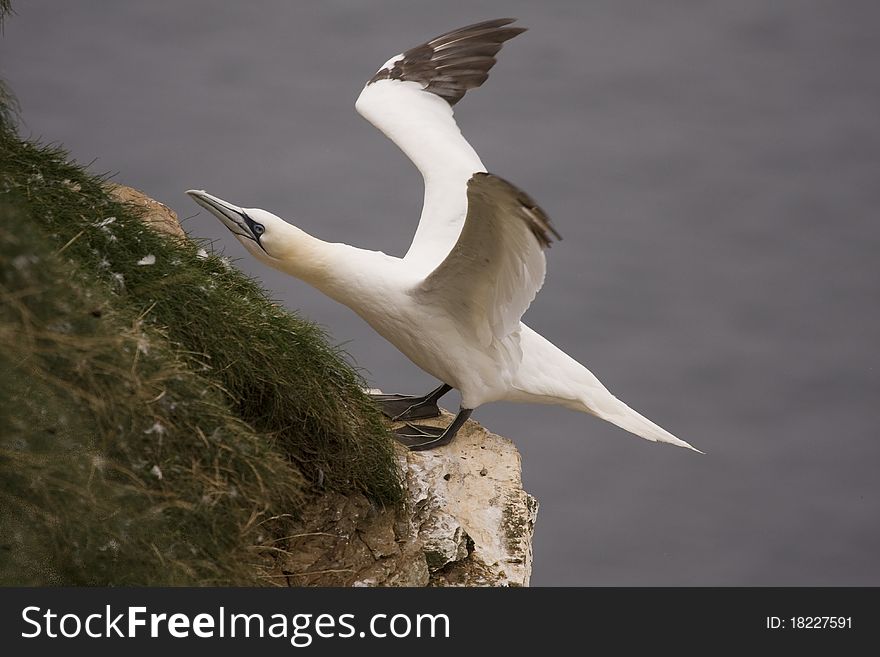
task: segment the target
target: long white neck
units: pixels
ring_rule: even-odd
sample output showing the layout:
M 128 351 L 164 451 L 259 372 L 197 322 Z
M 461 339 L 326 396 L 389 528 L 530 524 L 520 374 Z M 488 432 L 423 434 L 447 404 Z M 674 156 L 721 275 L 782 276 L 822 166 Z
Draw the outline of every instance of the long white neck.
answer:
M 359 303 L 370 303 L 373 289 L 384 284 L 388 284 L 398 278 L 394 273 L 401 261 L 383 253 L 361 249 L 346 244 L 323 241 L 288 223 L 273 227 L 271 243 L 267 245 L 273 257 L 268 257 L 261 251 L 251 250 L 259 259 L 270 266 L 305 282 L 332 298 L 356 310 Z

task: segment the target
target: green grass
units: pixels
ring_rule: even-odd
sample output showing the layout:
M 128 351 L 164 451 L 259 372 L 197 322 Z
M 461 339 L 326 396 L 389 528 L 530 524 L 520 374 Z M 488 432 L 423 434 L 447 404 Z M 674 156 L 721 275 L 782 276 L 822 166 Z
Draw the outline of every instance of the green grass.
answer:
M 110 199 L 101 180 L 69 160 L 63 151 L 20 140 L 6 119 L 0 123 L 0 511 L 0 584 L 236 584 L 257 582 L 286 522 L 318 489 L 363 493 L 379 504 L 398 504 L 403 494 L 392 443 L 380 415 L 361 390 L 363 381 L 319 328 L 272 303 L 256 283 L 198 245 L 154 233 L 137 218 L 138 209 Z M 152 255 L 155 264 L 137 264 Z
M 12 13 L 11 0 L 0 0 L 0 30 L 3 27 L 6 16 Z

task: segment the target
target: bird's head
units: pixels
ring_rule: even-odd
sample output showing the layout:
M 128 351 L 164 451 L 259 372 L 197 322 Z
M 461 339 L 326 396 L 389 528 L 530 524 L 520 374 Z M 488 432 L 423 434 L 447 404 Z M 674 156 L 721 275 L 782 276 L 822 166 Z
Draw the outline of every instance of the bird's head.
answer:
M 282 243 L 285 230 L 289 225 L 286 221 L 267 211 L 255 208 L 241 208 L 201 190 L 188 190 L 187 194 L 197 203 L 215 215 L 236 237 L 252 255 L 259 259 L 269 263 L 282 257 Z

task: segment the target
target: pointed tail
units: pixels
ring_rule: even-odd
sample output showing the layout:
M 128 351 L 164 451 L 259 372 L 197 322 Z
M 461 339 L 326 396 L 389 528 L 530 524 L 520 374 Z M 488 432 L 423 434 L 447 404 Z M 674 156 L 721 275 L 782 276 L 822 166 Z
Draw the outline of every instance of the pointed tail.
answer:
M 685 441 L 681 440 L 637 412 L 615 397 L 597 378 L 592 372 L 544 338 L 525 325 L 521 324 L 522 361 L 513 387 L 518 394 L 507 397 L 512 401 L 524 401 L 557 404 L 596 416 L 649 441 L 671 444 L 703 453 Z
M 615 397 L 602 386 L 601 391 L 595 388 L 591 389 L 592 397 L 589 401 L 584 400 L 584 406 L 586 411 L 623 429 L 650 441 L 670 444 L 690 449 L 699 453 L 705 453 L 686 442 L 676 437 L 661 427 L 640 414 Z

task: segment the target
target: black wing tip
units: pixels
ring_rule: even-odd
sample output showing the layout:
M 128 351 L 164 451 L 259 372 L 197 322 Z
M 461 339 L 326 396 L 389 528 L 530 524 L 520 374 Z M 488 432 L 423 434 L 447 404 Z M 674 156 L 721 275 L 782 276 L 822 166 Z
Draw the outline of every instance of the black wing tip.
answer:
M 448 31 L 429 40 L 427 43 L 432 43 L 439 40 L 444 39 L 452 35 L 469 32 L 475 32 L 495 29 L 504 27 L 517 21 L 518 19 L 514 17 L 508 17 L 506 18 L 499 18 L 482 21 Z M 522 27 L 509 28 L 517 30 L 521 32 L 527 29 Z
M 495 56 L 505 42 L 526 31 L 525 27 L 506 27 L 518 19 L 512 18 L 501 18 L 476 23 L 447 32 L 404 52 L 391 68 L 382 68 L 369 80 L 368 85 L 383 80 L 415 81 L 423 85 L 425 90 L 442 98 L 453 106 L 471 89 L 479 87 L 488 77 L 488 71 L 496 64 Z M 474 61 L 474 55 L 479 55 L 482 61 Z
M 532 197 L 514 184 L 499 176 L 488 172 L 476 172 L 469 178 L 467 186 L 469 192 L 479 185 L 493 186 L 498 188 L 513 197 L 520 207 L 527 211 L 524 218 L 527 222 L 532 233 L 543 248 L 551 248 L 553 240 L 551 234 L 557 241 L 561 241 L 562 237 L 552 224 L 547 214 Z
M 476 23 L 460 29 L 463 30 L 480 27 L 494 27 L 508 25 L 518 20 L 516 17 L 508 17 L 504 18 L 490 19 Z
M 507 27 L 516 21 L 516 18 L 502 18 L 479 22 L 463 27 L 448 31 L 431 39 L 412 50 L 423 47 L 441 47 L 460 40 L 473 39 L 480 39 L 486 42 L 494 43 L 499 45 L 526 31 L 528 28 L 517 26 Z

